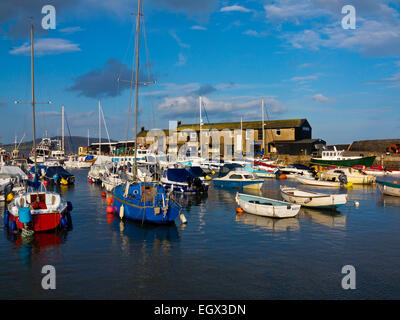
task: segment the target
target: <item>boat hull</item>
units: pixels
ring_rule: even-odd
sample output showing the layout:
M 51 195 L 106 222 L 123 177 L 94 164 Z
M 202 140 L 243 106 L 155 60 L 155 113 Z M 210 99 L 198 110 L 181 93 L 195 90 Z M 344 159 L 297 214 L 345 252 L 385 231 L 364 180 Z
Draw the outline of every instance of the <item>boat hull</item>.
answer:
M 391 183 L 376 181 L 379 188 L 383 194 L 387 195 L 400 197 L 400 186 L 396 186 L 396 184 L 392 183 Z
M 114 201 L 114 212 L 121 216 L 123 212 L 123 217 L 129 219 L 148 223 L 161 224 L 170 224 L 175 222 L 176 218 L 180 215 L 181 207 L 175 201 L 171 200 L 154 199 L 150 201 L 142 201 L 138 200 L 133 196 L 124 197 L 124 189 L 125 185 L 120 185 L 114 188 L 112 196 Z M 151 183 L 146 185 L 152 185 Z
M 265 181 L 235 181 L 219 180 L 215 180 L 217 179 L 213 180 L 214 186 L 224 188 L 235 188 L 240 189 L 244 188 L 251 189 L 260 189 Z
M 341 187 L 341 183 L 338 181 L 330 181 L 314 179 L 310 178 L 306 178 L 297 176 L 296 179 L 296 180 L 305 185 L 313 186 L 318 187 L 324 187 L 339 188 Z
M 343 205 L 347 203 L 347 194 L 325 194 L 307 192 L 293 188 L 281 188 L 281 195 L 284 200 L 291 203 L 300 204 L 301 206 L 319 208 L 336 208 Z
M 59 213 L 61 212 L 52 213 L 36 214 L 32 215 L 32 225 L 31 229 L 35 232 L 39 232 L 50 231 L 56 229 L 61 226 L 61 219 L 65 212 Z M 10 222 L 15 222 L 18 229 L 20 230 L 24 229 L 24 223 L 20 222 L 19 218 L 14 216 L 10 214 Z
M 327 160 L 316 158 L 311 158 L 311 164 L 318 165 L 326 166 L 330 165 L 335 166 L 349 167 L 353 167 L 355 165 L 365 165 L 366 167 L 370 167 L 372 166 L 374 162 L 376 157 L 374 156 L 369 156 L 371 157 L 366 157 L 355 159 L 334 160 Z
M 248 195 L 240 194 L 236 194 L 236 200 L 237 204 L 245 211 L 255 215 L 273 218 L 290 218 L 296 216 L 300 210 L 301 206 L 297 204 L 284 203 L 284 202 L 266 198 Z

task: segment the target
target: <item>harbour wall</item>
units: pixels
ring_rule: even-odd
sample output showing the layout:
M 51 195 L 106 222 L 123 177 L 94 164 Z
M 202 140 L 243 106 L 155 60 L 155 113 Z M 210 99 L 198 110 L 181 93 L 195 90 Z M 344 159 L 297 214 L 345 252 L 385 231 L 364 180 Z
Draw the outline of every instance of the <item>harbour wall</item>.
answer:
M 400 154 L 392 155 L 394 154 L 388 155 L 384 153 L 375 153 L 371 154 L 370 152 L 353 152 L 347 151 L 346 154 L 348 156 L 359 156 L 361 153 L 365 156 L 375 155 L 376 157 L 374 164 L 379 165 L 383 165 L 387 169 L 400 169 Z M 307 155 L 280 155 L 276 158 L 281 161 L 285 164 L 292 164 L 296 163 L 305 165 L 309 166 L 311 163 L 311 156 Z

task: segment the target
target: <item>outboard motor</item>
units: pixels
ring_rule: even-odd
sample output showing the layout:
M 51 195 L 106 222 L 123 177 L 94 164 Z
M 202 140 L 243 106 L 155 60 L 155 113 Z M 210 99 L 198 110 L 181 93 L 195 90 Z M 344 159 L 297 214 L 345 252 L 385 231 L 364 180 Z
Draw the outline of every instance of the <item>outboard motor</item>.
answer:
M 347 184 L 347 177 L 345 173 L 344 175 L 343 171 L 339 176 L 338 178 L 341 184 Z

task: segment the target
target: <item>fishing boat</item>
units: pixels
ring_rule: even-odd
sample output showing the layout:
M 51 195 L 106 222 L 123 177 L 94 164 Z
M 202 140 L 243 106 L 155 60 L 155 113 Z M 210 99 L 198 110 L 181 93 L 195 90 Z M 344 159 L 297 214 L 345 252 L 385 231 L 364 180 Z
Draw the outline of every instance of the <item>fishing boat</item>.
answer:
M 72 209 L 71 204 L 66 201 L 57 193 L 47 191 L 43 184 L 39 190 L 29 187 L 26 193 L 18 194 L 11 202 L 8 206 L 5 216 L 5 224 L 9 226 L 11 231 L 18 229 L 29 233 L 47 231 L 56 229 L 60 227 L 68 227 L 68 212 Z
M 396 181 L 392 182 L 383 181 L 379 180 L 376 180 L 377 185 L 381 192 L 386 195 L 395 196 L 400 196 L 400 186 Z
M 160 180 L 165 189 L 169 191 L 170 190 L 187 194 L 192 194 L 207 193 L 208 189 L 208 184 L 205 184 L 200 178 L 193 175 L 190 171 L 185 168 L 169 168 L 166 170 L 164 170 Z
M 354 184 L 370 184 L 375 181 L 376 177 L 371 175 L 366 174 L 360 170 L 351 168 L 340 168 L 336 169 L 332 169 L 325 172 L 320 172 L 320 175 L 321 179 L 330 180 L 341 181 L 339 180 L 342 175 L 345 175 L 347 182 L 350 182 Z
M 240 193 L 236 193 L 235 199 L 237 204 L 246 212 L 257 215 L 262 216 L 274 218 L 289 218 L 293 217 L 297 215 L 301 207 L 299 204 L 294 204 L 269 198 L 263 197 Z
M 140 221 L 143 225 L 145 223 L 168 224 L 173 223 L 179 215 L 182 223 L 186 223 L 186 219 L 181 212 L 182 207 L 176 201 L 172 193 L 167 194 L 163 186 L 157 182 L 140 182 L 138 178 L 137 167 L 138 144 L 135 143 L 134 148 L 133 175 L 132 180 L 128 181 L 122 185 L 119 185 L 113 189 L 112 196 L 114 203 L 112 211 L 118 214 L 122 220 L 124 218 Z M 131 85 L 130 88 L 132 96 L 133 84 L 135 87 L 135 126 L 134 130 L 135 136 L 135 142 L 139 141 L 137 138 L 138 127 L 137 123 L 138 119 L 139 93 L 139 48 L 140 34 L 141 4 L 141 0 L 138 0 L 137 22 L 136 33 L 136 50 L 135 54 L 136 60 L 135 75 L 134 82 L 130 81 Z M 129 104 L 128 115 L 128 119 L 131 111 L 131 104 Z M 129 130 L 129 125 L 127 129 L 127 133 Z
M 346 204 L 347 200 L 347 194 L 331 194 L 319 193 L 285 186 L 281 186 L 280 189 L 282 198 L 286 201 L 292 203 L 299 204 L 302 206 L 320 208 L 330 208 L 334 209 L 342 205 Z
M 260 189 L 264 183 L 264 179 L 258 177 L 254 174 L 246 171 L 239 171 L 235 170 L 228 172 L 225 176 L 214 178 L 213 180 L 214 186 L 218 187 L 227 188 L 240 188 Z
M 362 156 L 344 156 L 343 154 L 345 150 L 338 151 L 335 146 L 333 151 L 322 151 L 321 158 L 311 158 L 311 163 L 315 165 L 325 165 L 323 166 L 331 165 L 345 167 L 352 167 L 355 165 L 364 165 L 367 167 L 371 167 L 375 160 L 376 156 L 370 156 L 366 157 Z
M 38 183 L 39 174 L 37 165 L 36 146 L 35 111 L 34 78 L 34 67 L 33 65 L 34 59 L 33 24 L 31 27 L 31 66 L 32 94 L 33 134 L 33 150 L 34 168 L 33 181 L 28 181 L 29 186 L 27 190 L 17 195 L 9 204 L 4 216 L 4 224 L 12 231 L 21 230 L 23 235 L 31 235 L 36 232 L 46 231 L 55 229 L 59 227 L 67 227 L 70 220 L 67 216 L 72 207 L 71 203 L 66 201 L 57 193 L 47 191 L 44 185 Z
M 317 177 L 311 178 L 313 177 L 307 177 L 297 176 L 296 179 L 299 182 L 305 185 L 319 187 L 324 187 L 339 188 L 343 186 L 345 185 L 342 182 L 338 181 L 336 181 L 322 180 Z

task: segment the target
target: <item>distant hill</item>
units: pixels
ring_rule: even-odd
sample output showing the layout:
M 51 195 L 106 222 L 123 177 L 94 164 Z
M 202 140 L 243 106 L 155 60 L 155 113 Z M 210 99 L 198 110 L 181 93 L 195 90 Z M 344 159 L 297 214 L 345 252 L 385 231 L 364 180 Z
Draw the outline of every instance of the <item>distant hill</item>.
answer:
M 67 154 L 72 152 L 77 153 L 80 146 L 87 146 L 88 142 L 88 138 L 79 136 L 74 136 L 70 137 L 64 137 L 65 147 L 65 151 Z M 23 142 L 19 147 L 19 150 L 21 155 L 27 156 L 31 150 L 33 145 L 33 141 Z M 0 146 L 10 152 L 14 149 L 14 144 L 8 144 Z M 98 142 L 98 138 L 89 138 L 89 143 Z M 59 140 L 63 139 L 59 136 L 55 137 L 49 138 L 53 140 L 57 139 Z M 36 139 L 36 144 L 41 143 L 39 142 L 43 139 L 39 138 L 41 139 Z M 105 138 L 102 138 L 103 143 L 104 142 L 109 140 Z M 111 140 L 111 142 L 115 142 L 115 140 Z

